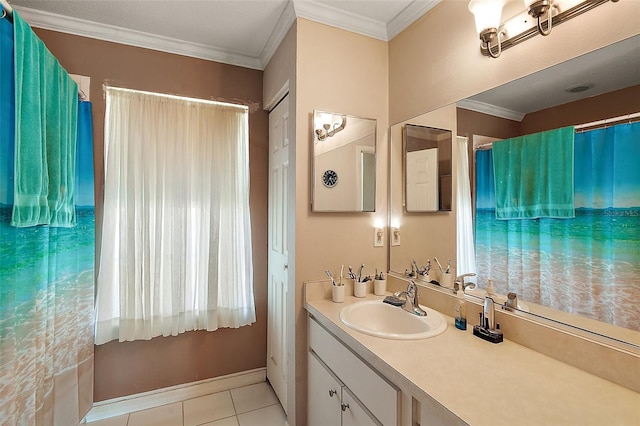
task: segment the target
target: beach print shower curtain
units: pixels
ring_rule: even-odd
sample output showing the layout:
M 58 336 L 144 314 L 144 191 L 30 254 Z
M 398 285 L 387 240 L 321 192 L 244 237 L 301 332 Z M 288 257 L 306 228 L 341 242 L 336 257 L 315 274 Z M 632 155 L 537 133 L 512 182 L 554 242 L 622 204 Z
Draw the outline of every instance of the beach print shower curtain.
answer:
M 0 425 L 77 425 L 91 407 L 93 396 L 93 325 L 95 226 L 94 219 L 92 131 L 91 126 L 91 103 L 80 101 L 78 109 L 78 137 L 75 195 L 77 226 L 69 228 L 38 226 L 19 228 L 10 226 L 13 200 L 14 140 L 13 56 L 12 25 L 5 19 L 0 19 L 0 332 Z
M 498 293 L 516 292 L 519 298 L 640 332 L 640 222 L 640 123 L 628 123 L 575 134 L 574 142 L 574 183 L 575 219 L 550 219 L 496 220 L 492 156 L 490 150 L 476 152 L 476 257 L 479 277 L 492 278 Z

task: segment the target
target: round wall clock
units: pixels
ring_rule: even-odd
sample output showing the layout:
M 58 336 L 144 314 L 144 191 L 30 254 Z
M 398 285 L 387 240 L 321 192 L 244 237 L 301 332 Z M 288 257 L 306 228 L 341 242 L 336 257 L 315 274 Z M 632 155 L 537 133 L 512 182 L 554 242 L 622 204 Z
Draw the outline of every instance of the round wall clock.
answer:
M 338 181 L 338 177 L 337 173 L 333 170 L 327 170 L 323 172 L 322 177 L 322 181 L 325 186 L 329 188 L 335 187 L 337 185 Z

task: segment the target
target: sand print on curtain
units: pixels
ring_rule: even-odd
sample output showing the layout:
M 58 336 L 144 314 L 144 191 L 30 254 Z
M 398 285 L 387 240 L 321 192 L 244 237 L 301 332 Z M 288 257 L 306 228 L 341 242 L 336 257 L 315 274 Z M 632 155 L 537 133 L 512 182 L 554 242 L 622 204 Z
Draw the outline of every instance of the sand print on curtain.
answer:
M 640 157 L 640 123 L 629 123 L 575 134 L 575 169 L 574 182 L 576 217 L 571 219 L 496 220 L 495 214 L 493 170 L 491 151 L 476 151 L 476 255 L 478 274 L 483 279 L 492 278 L 497 292 L 504 294 L 512 291 L 525 300 L 634 330 L 640 331 L 640 191 L 640 169 L 637 162 Z
M 95 229 L 94 218 L 92 129 L 91 124 L 91 103 L 80 102 L 78 108 L 79 115 L 75 197 L 77 225 L 71 228 L 60 228 L 45 226 L 18 228 L 10 226 L 13 200 L 14 140 L 14 109 L 12 75 L 12 26 L 5 20 L 0 18 L 0 121 L 0 411 L 0 423 L 23 425 L 44 424 L 68 425 L 77 424 L 91 407 L 93 396 L 93 323 Z

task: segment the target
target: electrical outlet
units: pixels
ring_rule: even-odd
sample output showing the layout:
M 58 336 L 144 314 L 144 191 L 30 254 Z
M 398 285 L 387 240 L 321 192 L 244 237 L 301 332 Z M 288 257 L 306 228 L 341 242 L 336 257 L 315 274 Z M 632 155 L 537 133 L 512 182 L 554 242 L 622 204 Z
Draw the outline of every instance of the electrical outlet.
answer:
M 399 246 L 401 241 L 400 230 L 399 228 L 391 228 L 391 237 L 390 235 L 391 241 L 391 245 L 394 246 Z
M 373 246 L 376 247 L 383 247 L 384 245 L 384 229 L 382 228 L 374 228 L 374 241 Z

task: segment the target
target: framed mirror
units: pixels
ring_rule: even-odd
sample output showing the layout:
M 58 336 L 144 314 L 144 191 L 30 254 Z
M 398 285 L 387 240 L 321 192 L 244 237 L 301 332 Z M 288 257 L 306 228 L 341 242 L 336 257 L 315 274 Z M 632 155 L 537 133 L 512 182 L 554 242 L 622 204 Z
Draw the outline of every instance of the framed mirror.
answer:
M 406 212 L 424 212 L 451 211 L 452 205 L 452 131 L 407 123 L 404 128 L 404 154 L 403 158 L 404 192 L 404 206 Z
M 376 120 L 335 113 L 313 110 L 313 130 L 312 201 L 312 212 L 375 212 L 376 188 L 375 182 L 376 172 Z

